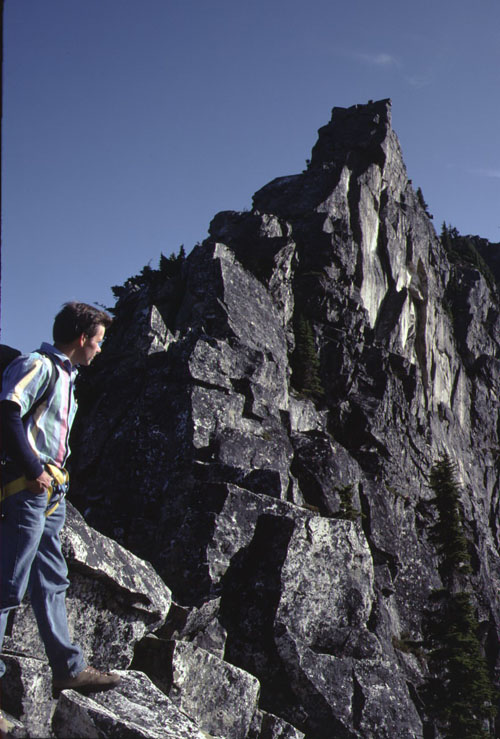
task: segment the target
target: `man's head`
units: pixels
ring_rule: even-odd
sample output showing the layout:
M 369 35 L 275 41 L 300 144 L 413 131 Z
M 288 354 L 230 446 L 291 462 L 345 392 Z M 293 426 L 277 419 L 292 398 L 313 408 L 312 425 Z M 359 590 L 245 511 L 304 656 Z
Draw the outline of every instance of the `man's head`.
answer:
M 112 318 L 106 312 L 84 303 L 74 302 L 67 302 L 56 316 L 53 327 L 53 339 L 55 345 L 68 355 L 73 364 L 79 364 L 88 365 L 100 350 L 100 344 L 104 338 L 105 330 L 112 324 Z

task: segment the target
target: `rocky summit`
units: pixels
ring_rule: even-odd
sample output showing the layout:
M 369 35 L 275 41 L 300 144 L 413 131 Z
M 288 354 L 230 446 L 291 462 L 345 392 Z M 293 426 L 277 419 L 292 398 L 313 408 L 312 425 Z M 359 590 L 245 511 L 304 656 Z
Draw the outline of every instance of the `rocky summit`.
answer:
M 499 428 L 497 403 L 500 392 L 498 263 L 500 247 L 447 226 L 437 235 L 421 191 L 411 185 L 391 119 L 390 100 L 333 109 L 331 121 L 321 128 L 305 171 L 273 180 L 256 193 L 249 212 L 220 211 L 210 223 L 209 237 L 186 256 L 183 250 L 116 287 L 115 320 L 98 360 L 80 376 L 80 411 L 72 442 L 72 512 L 65 540 L 73 580 L 68 601 L 73 627 L 96 666 L 122 669 L 122 685 L 108 694 L 86 697 L 65 690 L 57 702 L 43 702 L 47 668 L 36 642 L 28 606 L 17 615 L 11 633 L 11 669 L 19 685 L 5 709 L 17 719 L 19 735 L 66 737 L 174 737 L 374 739 L 500 736 L 496 692 L 500 686 Z

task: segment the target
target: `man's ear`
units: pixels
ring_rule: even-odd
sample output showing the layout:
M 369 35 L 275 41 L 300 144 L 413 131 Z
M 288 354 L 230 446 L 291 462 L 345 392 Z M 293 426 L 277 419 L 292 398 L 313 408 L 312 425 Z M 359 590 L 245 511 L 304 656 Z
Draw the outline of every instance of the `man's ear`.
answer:
M 82 347 L 85 345 L 88 338 L 87 334 L 83 333 L 78 337 L 78 344 L 81 348 Z

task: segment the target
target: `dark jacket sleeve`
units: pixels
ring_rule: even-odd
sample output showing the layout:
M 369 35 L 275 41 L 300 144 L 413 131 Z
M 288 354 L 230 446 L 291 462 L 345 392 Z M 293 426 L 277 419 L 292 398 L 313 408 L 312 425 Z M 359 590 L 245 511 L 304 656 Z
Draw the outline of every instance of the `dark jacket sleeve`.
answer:
M 1 444 L 3 450 L 11 460 L 17 464 L 27 479 L 32 480 L 37 478 L 43 471 L 43 466 L 29 444 L 26 435 L 21 416 L 21 407 L 16 403 L 11 401 L 3 400 L 0 404 Z

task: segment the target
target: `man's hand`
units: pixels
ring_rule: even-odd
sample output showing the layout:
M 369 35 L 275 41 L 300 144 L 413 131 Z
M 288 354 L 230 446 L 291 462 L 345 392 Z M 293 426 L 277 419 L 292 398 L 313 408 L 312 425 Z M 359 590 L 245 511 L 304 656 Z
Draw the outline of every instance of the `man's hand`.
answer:
M 54 483 L 50 475 L 44 470 L 39 477 L 34 480 L 28 480 L 26 485 L 26 489 L 30 492 L 34 494 L 41 494 L 46 492 L 48 488 Z

